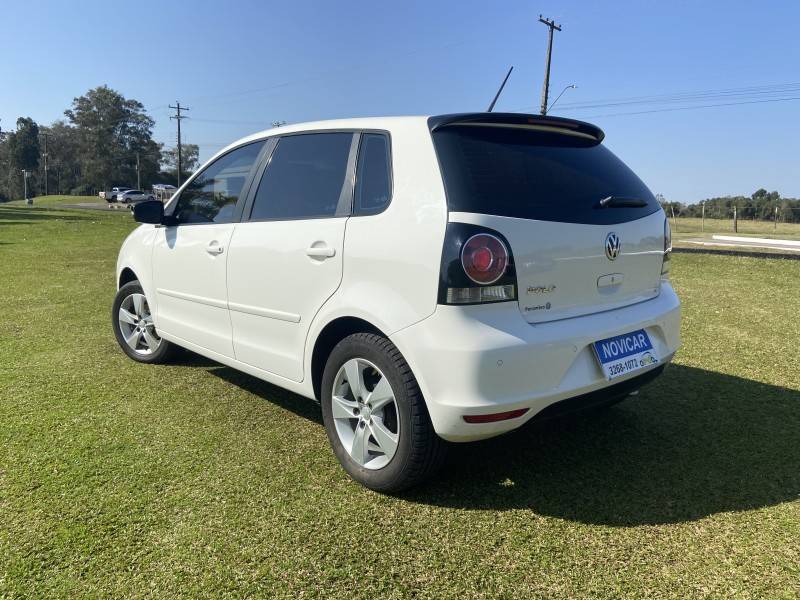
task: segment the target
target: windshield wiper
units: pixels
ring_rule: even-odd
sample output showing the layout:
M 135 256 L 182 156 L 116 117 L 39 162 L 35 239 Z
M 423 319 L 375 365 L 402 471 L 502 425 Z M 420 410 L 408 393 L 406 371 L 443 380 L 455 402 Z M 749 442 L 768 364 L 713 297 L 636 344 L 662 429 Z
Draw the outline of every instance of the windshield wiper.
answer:
M 620 197 L 611 195 L 604 198 L 599 201 L 599 208 L 633 208 L 646 207 L 648 202 L 638 198 L 626 197 Z

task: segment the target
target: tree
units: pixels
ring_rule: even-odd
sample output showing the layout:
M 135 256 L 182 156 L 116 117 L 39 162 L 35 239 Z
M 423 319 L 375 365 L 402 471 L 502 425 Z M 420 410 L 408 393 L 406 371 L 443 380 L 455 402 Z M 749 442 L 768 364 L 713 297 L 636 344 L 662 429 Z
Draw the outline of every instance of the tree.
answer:
M 161 158 L 160 147 L 152 138 L 153 119 L 146 114 L 143 104 L 133 99 L 127 99 L 118 92 L 106 86 L 100 86 L 73 100 L 72 107 L 64 112 L 70 123 L 76 129 L 80 166 L 84 188 L 107 189 L 114 185 L 136 185 L 136 156 L 138 152 L 142 187 L 155 178 Z
M 182 144 L 182 174 L 181 181 L 185 180 L 186 176 L 194 172 L 197 168 L 199 161 L 199 146 L 195 144 Z M 177 147 L 163 150 L 162 155 L 163 165 L 176 176 L 177 174 Z
M 669 201 L 665 198 L 663 194 L 657 193 L 655 197 L 657 201 L 668 216 L 676 215 L 680 215 L 684 211 L 686 207 L 682 203 L 673 201 Z
M 9 155 L 13 166 L 19 169 L 24 169 L 32 171 L 38 167 L 39 163 L 39 126 L 33 119 L 21 117 L 17 119 L 17 130 L 9 135 Z
M 8 135 L 4 146 L 7 165 L 7 179 L 8 195 L 14 197 L 21 197 L 23 193 L 23 176 L 21 172 L 23 169 L 29 172 L 28 184 L 29 196 L 33 194 L 35 188 L 35 172 L 39 165 L 39 126 L 33 119 L 25 117 L 19 117 L 16 122 L 17 130 Z
M 81 173 L 79 153 L 78 132 L 76 128 L 69 125 L 60 119 L 49 126 L 40 127 L 42 134 L 48 135 L 48 150 L 49 182 L 50 188 L 58 194 L 65 193 L 79 186 Z

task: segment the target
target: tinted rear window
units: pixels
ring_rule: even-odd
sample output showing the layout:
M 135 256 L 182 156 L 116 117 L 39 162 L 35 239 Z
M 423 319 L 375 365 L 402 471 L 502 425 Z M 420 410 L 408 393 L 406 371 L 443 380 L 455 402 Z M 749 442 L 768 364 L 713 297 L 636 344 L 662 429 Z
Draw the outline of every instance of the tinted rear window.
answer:
M 519 218 L 575 223 L 608 224 L 624 222 L 644 217 L 658 210 L 659 206 L 652 193 L 636 175 L 607 148 L 579 137 L 510 127 L 448 126 L 434 131 L 433 139 L 442 170 L 450 211 L 479 213 Z M 643 207 L 613 207 L 599 208 L 599 201 L 609 196 L 641 200 L 647 204 Z

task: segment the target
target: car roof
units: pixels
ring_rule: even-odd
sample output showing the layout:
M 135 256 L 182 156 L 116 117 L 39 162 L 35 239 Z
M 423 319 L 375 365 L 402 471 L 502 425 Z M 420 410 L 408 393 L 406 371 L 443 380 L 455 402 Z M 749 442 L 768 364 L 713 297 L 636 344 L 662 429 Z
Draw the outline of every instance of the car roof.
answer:
M 399 128 L 423 125 L 427 123 L 428 116 L 394 116 L 390 117 L 367 117 L 312 121 L 285 125 L 260 131 L 237 140 L 219 151 L 215 156 L 220 155 L 237 146 L 251 142 L 260 140 L 270 136 L 313 131 L 359 129 L 393 130 Z
M 405 128 L 425 127 L 432 131 L 442 126 L 461 124 L 490 124 L 505 123 L 535 127 L 556 128 L 566 131 L 571 130 L 580 135 L 592 138 L 598 143 L 602 142 L 605 134 L 597 127 L 589 123 L 566 118 L 520 113 L 500 113 L 472 112 L 439 115 L 366 117 L 315 121 L 284 125 L 260 131 L 235 141 L 214 154 L 208 162 L 240 145 L 261 140 L 271 136 L 312 131 L 359 129 L 394 130 Z

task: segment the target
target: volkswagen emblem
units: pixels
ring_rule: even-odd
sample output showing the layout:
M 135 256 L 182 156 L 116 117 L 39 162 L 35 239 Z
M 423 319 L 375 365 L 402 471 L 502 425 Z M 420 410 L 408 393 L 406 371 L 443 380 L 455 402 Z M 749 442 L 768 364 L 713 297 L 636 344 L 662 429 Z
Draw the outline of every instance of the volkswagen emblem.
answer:
M 605 243 L 605 253 L 607 258 L 612 261 L 618 257 L 620 252 L 621 244 L 619 236 L 615 232 L 611 232 L 606 236 Z

